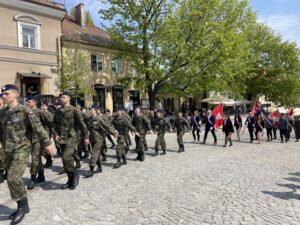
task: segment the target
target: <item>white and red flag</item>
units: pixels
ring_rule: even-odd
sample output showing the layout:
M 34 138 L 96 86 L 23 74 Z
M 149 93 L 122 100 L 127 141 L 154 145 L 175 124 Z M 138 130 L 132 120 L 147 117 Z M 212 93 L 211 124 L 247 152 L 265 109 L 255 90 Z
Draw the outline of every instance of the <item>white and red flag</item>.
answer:
M 215 127 L 216 129 L 223 125 L 224 118 L 223 105 L 224 104 L 219 104 L 212 112 L 212 114 L 215 118 Z

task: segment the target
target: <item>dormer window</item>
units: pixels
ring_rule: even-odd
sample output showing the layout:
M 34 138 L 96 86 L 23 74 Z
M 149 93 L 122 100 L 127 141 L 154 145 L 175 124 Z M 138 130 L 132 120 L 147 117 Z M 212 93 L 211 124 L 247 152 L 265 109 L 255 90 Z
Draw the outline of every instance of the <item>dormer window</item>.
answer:
M 41 25 L 40 21 L 36 18 L 32 16 L 28 15 L 20 15 L 15 17 L 15 20 L 17 20 L 18 28 L 18 44 L 20 48 L 39 49 L 41 49 L 40 40 L 40 29 Z

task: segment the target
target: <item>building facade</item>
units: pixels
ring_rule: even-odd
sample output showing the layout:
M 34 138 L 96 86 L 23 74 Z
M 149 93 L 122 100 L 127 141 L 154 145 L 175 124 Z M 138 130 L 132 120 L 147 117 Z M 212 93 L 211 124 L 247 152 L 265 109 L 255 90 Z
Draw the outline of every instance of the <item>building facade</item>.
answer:
M 115 111 L 120 107 L 124 107 L 131 109 L 138 105 L 142 105 L 145 100 L 146 102 L 146 95 L 139 90 L 134 89 L 133 84 L 129 87 L 120 83 L 119 78 L 130 75 L 135 76 L 135 71 L 131 69 L 128 62 L 118 57 L 118 50 L 111 48 L 112 41 L 108 33 L 105 31 L 93 25 L 86 24 L 85 19 L 85 12 L 83 3 L 75 7 L 75 18 L 68 16 L 65 17 L 62 23 L 62 30 L 63 34 L 62 39 L 62 53 L 65 57 L 68 50 L 74 48 L 74 44 L 79 43 L 81 49 L 87 57 L 89 70 L 87 76 L 87 78 L 82 84 L 93 89 L 93 94 L 84 95 L 84 105 L 88 107 L 93 104 L 97 104 L 102 108 L 106 108 Z
M 59 59 L 61 28 L 61 22 L 66 12 L 63 6 L 46 0 L 0 0 L 0 19 L 1 23 L 0 38 L 0 84 L 3 85 L 8 83 L 16 85 L 20 90 L 23 97 L 30 95 L 57 95 L 58 93 L 55 83 L 58 76 Z

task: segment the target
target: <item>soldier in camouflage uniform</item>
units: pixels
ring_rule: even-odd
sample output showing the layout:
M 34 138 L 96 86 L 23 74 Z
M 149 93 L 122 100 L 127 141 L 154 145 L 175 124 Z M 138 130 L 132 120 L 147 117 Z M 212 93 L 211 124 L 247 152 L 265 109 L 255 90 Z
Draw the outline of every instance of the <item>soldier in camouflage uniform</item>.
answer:
M 111 124 L 112 120 L 111 113 L 109 109 L 106 109 L 105 112 L 105 114 L 104 114 L 106 117 L 109 123 Z M 112 146 L 109 148 L 113 148 L 115 147 L 115 143 L 113 139 L 112 138 L 108 132 L 106 135 L 108 140 L 111 142 Z
M 189 131 L 190 129 L 189 124 L 185 118 L 183 117 L 181 112 L 179 112 L 178 115 L 177 119 L 175 121 L 175 127 L 177 131 L 177 139 L 179 147 L 178 153 L 183 152 L 185 151 L 183 141 L 183 135 L 184 135 L 186 130 L 185 129 L 186 127 Z
M 19 95 L 17 87 L 13 85 L 6 85 L 2 87 L 3 98 L 7 106 L 3 110 L 0 118 L 2 127 L 0 137 L 5 151 L 7 178 L 7 182 L 10 193 L 13 200 L 17 201 L 18 209 L 8 217 L 12 220 L 11 224 L 17 224 L 21 222 L 26 214 L 29 213 L 29 207 L 22 177 L 25 171 L 31 148 L 31 133 L 34 131 L 37 135 L 40 141 L 45 145 L 45 149 L 52 155 L 55 154 L 55 148 L 52 146 L 47 133 L 43 128 L 39 120 L 31 110 L 24 106 L 18 103 L 18 97 Z
M 28 186 L 28 189 L 33 189 L 37 183 L 40 183 L 45 181 L 44 170 L 44 168 L 42 164 L 42 153 L 43 149 L 39 139 L 35 131 L 33 131 L 31 135 L 32 139 L 31 141 L 32 145 L 31 156 L 31 168 L 30 170 L 31 178 L 30 182 Z M 36 97 L 32 96 L 31 96 L 27 98 L 27 105 L 35 115 L 40 121 L 42 123 L 44 130 L 47 126 L 47 130 L 52 130 L 52 115 L 49 119 L 44 112 L 37 108 L 37 101 Z M 49 134 L 48 132 L 48 136 L 49 138 Z M 38 173 L 38 178 L 37 176 Z
M 144 161 L 145 157 L 144 152 L 144 145 L 146 133 L 148 132 L 152 133 L 149 120 L 143 115 L 142 114 L 140 108 L 136 108 L 135 111 L 135 115 L 132 123 L 133 125 L 136 129 L 139 134 L 135 136 L 136 145 L 137 151 L 138 156 L 137 156 L 136 160 L 143 161 Z
M 159 155 L 165 155 L 166 153 L 166 145 L 164 136 L 165 134 L 165 130 L 168 129 L 172 132 L 171 124 L 163 116 L 163 112 L 159 111 L 155 114 L 157 115 L 156 124 L 154 127 L 154 128 L 157 133 L 157 137 L 155 145 L 155 153 L 152 155 L 157 156 L 158 154 L 159 146 L 161 146 L 163 152 Z
M 127 126 L 125 140 L 126 144 L 125 146 L 125 150 L 126 156 L 130 148 L 129 146 L 133 145 L 132 144 L 131 139 L 129 134 L 129 130 Z M 124 109 L 123 112 L 124 117 L 127 119 L 130 124 L 132 124 L 132 118 L 129 116 L 128 111 L 129 110 Z
M 136 131 L 136 130 L 129 121 L 128 118 L 127 120 L 123 114 L 123 113 L 122 109 L 119 109 L 117 113 L 119 114 L 113 119 L 112 124 L 118 132 L 117 146 L 116 150 L 117 154 L 117 162 L 114 166 L 114 168 L 118 168 L 122 165 L 121 162 L 121 158 L 122 160 L 123 165 L 126 165 L 127 163 L 125 150 L 126 138 L 126 132 L 128 132 L 128 129 L 132 131 L 133 132 L 135 132 L 136 136 L 140 136 L 139 135 Z
M 53 124 L 53 115 L 52 113 L 48 111 L 48 104 L 45 102 L 41 102 L 41 109 L 43 113 L 44 114 L 47 121 L 43 121 L 42 124 L 51 124 L 52 128 L 52 129 L 49 129 L 48 126 L 44 126 L 44 128 L 49 134 L 49 139 L 52 136 Z M 48 168 L 52 166 L 53 161 L 51 155 L 47 154 L 44 150 L 43 153 L 44 158 L 45 156 L 46 162 L 43 166 L 44 168 Z
M 92 146 L 92 153 L 90 163 L 90 171 L 87 172 L 85 176 L 87 178 L 92 177 L 94 174 L 94 169 L 97 163 L 98 167 L 98 168 L 96 172 L 102 172 L 101 159 L 101 151 L 103 143 L 103 139 L 106 136 L 104 131 L 105 131 L 116 136 L 117 136 L 117 132 L 112 128 L 112 126 L 100 117 L 97 116 L 97 111 L 96 113 L 97 106 L 95 106 L 91 108 L 90 113 L 91 111 L 91 116 L 88 121 L 87 124 L 90 135 L 90 139 Z
M 68 188 L 73 190 L 78 185 L 79 181 L 79 176 L 74 166 L 74 155 L 78 141 L 76 129 L 80 129 L 84 136 L 86 146 L 89 142 L 88 137 L 88 131 L 86 126 L 84 122 L 82 114 L 76 110 L 76 108 L 70 105 L 71 96 L 69 92 L 65 92 L 61 94 L 60 98 L 63 106 L 55 112 L 53 121 L 54 127 L 54 139 L 59 142 L 62 153 L 62 160 L 64 169 L 68 176 L 68 180 L 66 184 L 62 186 L 62 189 L 66 189 Z
M 2 142 L 0 139 L 0 183 L 3 183 L 4 181 L 5 176 L 4 178 L 5 163 L 5 153 Z M 0 119 L 2 116 L 2 114 L 1 114 L 4 108 L 3 94 L 0 94 Z M 4 132 L 1 130 L 2 128 L 1 124 L 0 127 L 0 133 Z

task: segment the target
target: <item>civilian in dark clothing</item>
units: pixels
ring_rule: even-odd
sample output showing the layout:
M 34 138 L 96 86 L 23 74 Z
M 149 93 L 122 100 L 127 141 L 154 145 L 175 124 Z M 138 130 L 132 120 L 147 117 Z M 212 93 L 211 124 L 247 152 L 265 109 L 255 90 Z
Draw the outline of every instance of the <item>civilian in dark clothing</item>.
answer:
M 204 138 L 202 144 L 205 144 L 206 142 L 207 137 L 209 130 L 212 134 L 214 139 L 214 145 L 218 144 L 217 143 L 217 138 L 215 134 L 215 117 L 211 114 L 211 110 L 208 110 L 207 113 L 207 115 L 205 119 L 205 131 Z
M 295 132 L 296 143 L 297 142 L 298 142 L 300 138 L 300 116 L 297 116 L 299 117 L 295 118 L 294 126 Z
M 229 146 L 232 146 L 232 142 L 231 137 L 232 133 L 234 133 L 234 130 L 232 122 L 229 116 L 225 116 L 225 120 L 223 122 L 223 131 L 225 134 L 225 145 L 224 143 L 223 147 L 226 147 L 229 140 Z
M 278 121 L 274 121 L 273 134 L 273 139 L 276 140 L 277 138 L 277 132 L 279 124 L 279 122 Z
M 279 120 L 279 127 L 280 133 L 281 143 L 283 143 L 283 138 L 284 136 L 287 143 L 288 141 L 287 133 L 288 127 L 288 121 L 285 115 L 286 114 L 281 114 L 281 116 Z
M 254 138 L 253 134 L 255 129 L 255 125 L 256 121 L 254 116 L 250 113 L 245 122 L 245 126 L 247 126 L 249 132 L 250 138 L 250 143 L 252 143 L 254 139 Z
M 287 136 L 288 142 L 290 138 L 290 135 L 292 132 L 294 128 L 294 120 L 292 118 L 288 118 L 288 123 Z
M 270 115 L 267 117 L 265 117 L 265 124 L 267 132 L 267 141 L 272 141 L 273 137 L 272 136 L 272 131 L 274 127 L 274 122 L 271 116 Z
M 200 142 L 200 135 L 201 129 L 200 131 L 201 126 L 201 122 L 200 120 L 199 113 L 196 111 L 195 111 L 193 116 L 192 116 L 190 121 L 190 125 L 192 132 L 194 140 L 195 143 L 196 139 L 196 133 L 197 135 L 197 141 Z
M 237 114 L 235 114 L 234 121 L 234 125 L 236 129 L 237 135 L 238 140 L 240 141 L 240 131 L 242 127 L 242 119 L 240 115 L 239 110 Z

